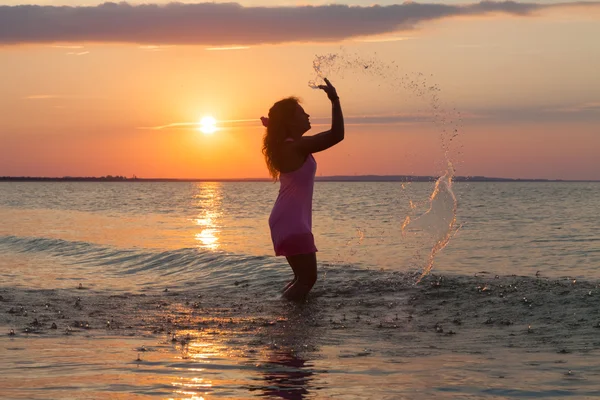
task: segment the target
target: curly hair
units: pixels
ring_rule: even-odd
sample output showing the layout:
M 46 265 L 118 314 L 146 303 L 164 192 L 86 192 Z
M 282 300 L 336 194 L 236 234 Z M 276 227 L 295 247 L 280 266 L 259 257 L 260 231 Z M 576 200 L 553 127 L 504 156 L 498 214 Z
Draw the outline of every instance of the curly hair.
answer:
M 288 97 L 277 102 L 270 108 L 268 116 L 268 125 L 263 140 L 262 152 L 264 156 L 270 175 L 276 183 L 280 173 L 280 162 L 275 155 L 277 149 L 286 138 L 288 134 L 288 123 L 294 116 L 300 101 L 297 97 Z

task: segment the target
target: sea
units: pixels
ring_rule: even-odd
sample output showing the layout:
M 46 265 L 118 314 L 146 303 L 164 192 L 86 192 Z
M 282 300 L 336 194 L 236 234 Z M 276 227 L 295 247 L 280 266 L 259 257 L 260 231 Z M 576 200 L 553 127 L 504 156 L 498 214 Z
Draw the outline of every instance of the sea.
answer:
M 427 211 L 436 182 L 316 182 L 314 195 L 313 223 L 320 278 L 305 304 L 295 304 L 281 299 L 281 290 L 293 275 L 284 258 L 274 256 L 267 222 L 279 185 L 268 182 L 0 182 L 0 394 L 3 399 L 244 399 L 253 398 L 308 399 L 487 399 L 555 398 L 586 399 L 600 396 L 600 212 L 600 182 L 457 182 L 451 187 L 456 198 L 455 222 L 449 242 L 430 259 L 433 241 L 427 232 L 402 228 L 407 218 Z M 432 270 L 418 280 L 428 266 Z

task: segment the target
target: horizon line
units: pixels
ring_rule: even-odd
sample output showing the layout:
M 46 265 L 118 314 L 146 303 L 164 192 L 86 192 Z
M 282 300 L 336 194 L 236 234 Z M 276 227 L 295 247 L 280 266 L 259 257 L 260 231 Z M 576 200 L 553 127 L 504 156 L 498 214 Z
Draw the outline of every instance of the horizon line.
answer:
M 129 177 L 117 175 L 106 175 L 104 176 L 71 176 L 53 177 L 31 176 L 0 176 L 0 181 L 94 181 L 117 182 L 235 182 L 274 182 L 270 177 L 223 178 L 143 178 L 135 176 Z M 316 176 L 314 181 L 329 182 L 408 182 L 412 181 L 419 182 L 428 182 L 437 180 L 443 175 L 412 175 L 392 174 L 388 175 L 368 174 L 360 175 L 338 175 Z M 453 177 L 453 181 L 458 182 L 600 182 L 600 179 L 569 179 L 547 178 L 519 178 L 495 177 L 480 175 L 458 175 Z

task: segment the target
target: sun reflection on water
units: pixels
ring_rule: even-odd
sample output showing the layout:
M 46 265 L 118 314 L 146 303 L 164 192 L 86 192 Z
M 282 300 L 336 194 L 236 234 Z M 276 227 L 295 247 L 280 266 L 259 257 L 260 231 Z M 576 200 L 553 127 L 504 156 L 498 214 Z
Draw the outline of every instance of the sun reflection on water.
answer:
M 173 398 L 186 400 L 218 397 L 229 388 L 237 388 L 247 395 L 226 398 L 252 397 L 277 398 L 289 400 L 304 400 L 314 394 L 314 383 L 317 373 L 310 355 L 317 349 L 313 338 L 319 337 L 319 327 L 311 323 L 321 318 L 319 311 L 313 308 L 282 308 L 277 305 L 274 313 L 267 316 L 260 311 L 253 315 L 237 315 L 237 307 L 217 301 L 219 305 L 192 307 L 188 304 L 172 304 L 166 317 L 177 329 L 170 328 L 168 343 L 178 355 L 174 355 L 173 374 L 168 378 Z M 262 302 L 258 301 L 253 306 L 261 305 L 262 311 Z
M 183 369 L 188 372 L 193 372 L 198 375 L 202 374 L 215 375 L 200 366 L 203 365 L 217 363 L 217 365 L 224 363 L 230 357 L 230 351 L 227 346 L 214 340 L 215 334 L 220 333 L 226 334 L 227 330 L 217 330 L 208 332 L 191 329 L 178 331 L 177 335 L 180 346 L 181 354 L 180 359 L 190 363 L 195 366 Z M 189 377 L 182 374 L 177 381 L 172 381 L 171 384 L 174 388 L 173 392 L 182 397 L 177 397 L 190 400 L 203 399 L 213 391 L 215 383 L 210 379 L 197 376 Z M 225 381 L 217 379 L 216 386 L 223 385 Z
M 219 238 L 220 231 L 218 221 L 221 216 L 222 184 L 213 182 L 209 183 L 202 183 L 196 184 L 197 193 L 194 197 L 195 205 L 199 210 L 198 216 L 192 220 L 200 228 L 199 232 L 195 234 L 195 238 L 200 248 L 214 251 L 218 249 L 220 245 Z

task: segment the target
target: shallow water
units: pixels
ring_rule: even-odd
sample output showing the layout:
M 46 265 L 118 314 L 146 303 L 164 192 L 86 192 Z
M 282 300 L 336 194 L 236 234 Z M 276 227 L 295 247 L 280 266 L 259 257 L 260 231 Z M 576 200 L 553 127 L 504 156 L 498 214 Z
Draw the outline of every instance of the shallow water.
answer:
M 17 366 L 19 377 L 2 367 L 0 380 L 5 398 L 94 398 L 98 399 L 119 398 L 248 398 L 259 397 L 292 399 L 313 398 L 341 398 L 348 399 L 371 398 L 389 399 L 436 398 L 554 398 L 565 397 L 583 399 L 600 395 L 597 384 L 600 369 L 589 355 L 524 353 L 501 348 L 492 355 L 436 354 L 411 358 L 379 353 L 377 349 L 359 356 L 349 345 L 323 347 L 318 358 L 275 350 L 243 356 L 229 350 L 232 346 L 229 339 L 204 337 L 183 347 L 155 339 L 132 338 L 94 337 L 92 347 L 89 338 L 64 337 L 56 340 L 36 338 L 11 342 L 6 353 L 8 363 Z M 141 346 L 145 348 L 138 362 L 136 352 Z M 569 372 L 576 365 L 578 370 Z
M 317 289 L 307 305 L 297 306 L 264 296 L 251 284 L 223 284 L 219 290 L 148 290 L 142 293 L 101 294 L 86 288 L 54 290 L 1 290 L 2 305 L 8 312 L 2 314 L 0 325 L 15 329 L 14 336 L 4 334 L 0 340 L 3 362 L 0 372 L 0 383 L 6 398 L 227 398 L 249 398 L 259 396 L 290 399 L 317 398 L 557 398 L 566 396 L 583 399 L 600 395 L 598 366 L 600 318 L 597 302 L 600 291 L 597 283 L 538 278 L 494 277 L 485 274 L 469 278 L 429 277 L 417 288 L 400 274 L 363 271 L 352 281 L 333 287 L 326 283 Z
M 0 251 L 7 254 L 60 255 L 60 261 L 89 263 L 88 248 L 96 256 L 103 251 L 105 267 L 122 267 L 120 258 L 111 259 L 108 252 L 128 251 L 146 257 L 162 252 L 176 260 L 187 255 L 193 258 L 204 252 L 210 257 L 233 257 L 237 264 L 239 257 L 271 256 L 273 252 L 266 220 L 277 193 L 277 186 L 270 183 L 0 183 Z M 481 270 L 488 270 L 500 275 L 519 274 L 534 275 L 538 270 L 547 275 L 599 278 L 600 250 L 600 233 L 597 228 L 600 224 L 600 183 L 455 183 L 454 188 L 459 203 L 457 221 L 460 230 L 436 259 L 433 271 L 469 275 Z M 427 209 L 434 183 L 316 183 L 314 206 L 314 231 L 319 252 L 318 257 L 323 263 L 402 271 L 421 269 L 425 264 L 432 243 L 426 235 L 402 235 L 401 227 L 406 215 L 416 215 Z M 47 241 L 31 242 L 31 238 L 61 239 L 61 246 Z M 167 268 L 171 266 L 163 260 L 160 264 Z M 191 268 L 192 275 L 198 273 L 198 268 Z M 411 211 L 411 202 L 418 207 Z M 63 257 L 67 251 L 72 258 Z
M 315 231 L 322 275 L 307 305 L 295 306 L 279 300 L 279 292 L 291 275 L 283 260 L 272 257 L 266 221 L 277 187 L 266 183 L 0 183 L 0 328 L 4 333 L 0 338 L 0 383 L 4 398 L 241 398 L 260 397 L 293 399 L 310 398 L 588 398 L 598 396 L 600 311 L 598 214 L 600 183 L 489 183 L 455 184 L 460 230 L 435 260 L 433 274 L 414 284 L 429 248 L 427 237 L 399 232 L 412 201 L 426 207 L 433 183 L 317 183 L 315 194 Z

